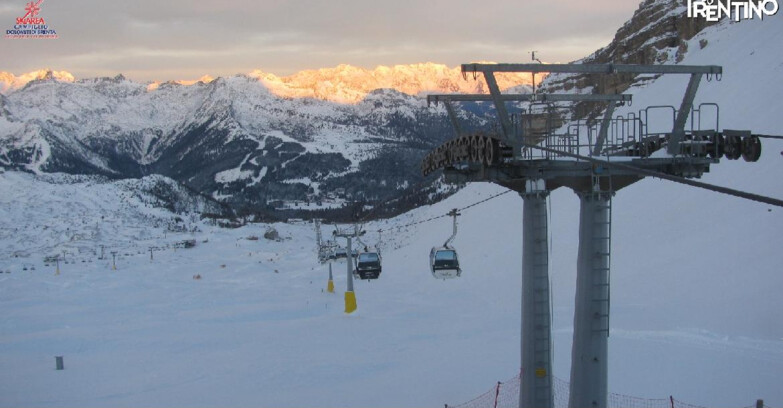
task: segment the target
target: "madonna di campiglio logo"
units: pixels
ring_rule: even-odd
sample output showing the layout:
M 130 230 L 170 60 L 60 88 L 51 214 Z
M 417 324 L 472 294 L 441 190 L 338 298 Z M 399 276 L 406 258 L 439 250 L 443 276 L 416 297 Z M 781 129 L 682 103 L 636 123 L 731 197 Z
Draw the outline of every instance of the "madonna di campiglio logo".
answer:
M 39 15 L 41 10 L 41 5 L 44 0 L 38 0 L 27 3 L 24 9 L 26 13 L 22 17 L 17 17 L 13 28 L 6 30 L 5 39 L 54 39 L 58 38 L 57 32 L 52 27 L 48 25 L 43 17 Z

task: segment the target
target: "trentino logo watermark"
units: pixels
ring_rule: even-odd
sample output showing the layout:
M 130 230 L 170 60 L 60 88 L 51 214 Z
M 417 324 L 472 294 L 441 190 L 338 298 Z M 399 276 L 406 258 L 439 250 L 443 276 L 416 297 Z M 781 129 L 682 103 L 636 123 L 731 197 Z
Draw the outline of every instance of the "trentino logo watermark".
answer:
M 12 29 L 6 29 L 5 38 L 10 39 L 54 39 L 58 38 L 56 31 L 46 23 L 45 19 L 39 15 L 41 8 L 40 7 L 44 0 L 39 0 L 35 1 L 30 1 L 25 8 L 26 13 L 22 17 L 17 17 L 14 25 Z
M 716 22 L 727 16 L 732 17 L 737 22 L 744 20 L 757 18 L 762 19 L 766 16 L 771 16 L 777 14 L 779 7 L 778 0 L 687 0 L 687 17 L 692 18 L 703 18 L 711 22 Z

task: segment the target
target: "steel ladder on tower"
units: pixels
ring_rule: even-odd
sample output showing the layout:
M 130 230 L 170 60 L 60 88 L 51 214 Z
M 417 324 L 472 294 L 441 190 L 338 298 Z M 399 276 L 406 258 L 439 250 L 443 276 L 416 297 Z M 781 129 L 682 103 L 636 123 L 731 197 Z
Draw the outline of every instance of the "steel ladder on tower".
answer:
M 537 270 L 534 293 L 535 304 L 534 308 L 536 329 L 535 344 L 535 370 L 533 374 L 536 378 L 535 384 L 536 392 L 536 406 L 547 407 L 552 406 L 551 384 L 551 312 L 550 285 L 548 273 L 548 224 L 546 206 L 546 199 L 535 203 L 537 209 L 533 224 L 536 237 L 534 249 L 534 266 Z M 539 206 L 545 206 L 542 211 Z
M 612 201 L 611 181 L 610 183 L 610 191 L 595 191 L 593 198 L 596 202 L 592 219 L 594 234 L 592 238 L 593 255 L 597 258 L 593 262 L 592 281 L 593 292 L 592 301 L 598 303 L 594 308 L 594 316 L 592 327 L 592 332 L 604 333 L 608 338 L 610 329 L 610 279 L 611 245 Z M 594 185 L 598 185 L 598 177 L 595 177 Z M 603 214 L 607 214 L 605 220 Z

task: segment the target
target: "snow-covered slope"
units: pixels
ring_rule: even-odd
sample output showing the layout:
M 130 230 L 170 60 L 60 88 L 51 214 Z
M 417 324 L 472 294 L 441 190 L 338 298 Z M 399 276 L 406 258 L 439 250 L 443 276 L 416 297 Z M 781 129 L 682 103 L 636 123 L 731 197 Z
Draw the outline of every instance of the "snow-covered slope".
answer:
M 690 319 L 699 315 L 704 327 L 723 327 L 722 331 L 762 333 L 771 338 L 783 338 L 783 326 L 768 315 L 782 306 L 776 293 L 783 289 L 783 281 L 778 272 L 783 264 L 783 256 L 775 252 L 776 242 L 783 236 L 782 209 L 660 181 L 646 180 L 617 193 L 617 212 L 633 220 L 639 227 L 612 242 L 630 242 L 653 251 L 640 262 L 627 264 L 628 276 L 613 274 L 615 278 L 643 283 L 647 287 L 670 291 L 688 302 L 687 307 L 673 307 L 665 300 L 655 296 L 636 300 L 640 308 L 669 313 L 674 321 Z M 783 120 L 779 113 L 781 106 L 779 95 L 783 92 L 783 83 L 778 79 L 783 73 L 783 57 L 775 45 L 783 33 L 783 17 L 776 17 L 710 27 L 689 41 L 690 51 L 681 64 L 712 64 L 724 66 L 724 73 L 720 81 L 703 82 L 694 104 L 714 102 L 720 106 L 720 125 L 722 129 L 750 129 L 757 134 L 783 135 Z M 783 186 L 777 178 L 783 171 L 783 146 L 779 140 L 764 139 L 762 157 L 758 164 L 724 160 L 703 177 L 702 181 L 783 199 Z M 650 105 L 679 103 L 677 98 L 685 92 L 687 77 L 663 76 L 648 86 L 632 89 L 635 101 Z M 673 268 L 691 257 L 699 258 L 689 271 L 674 272 Z M 659 227 L 666 224 L 667 236 L 650 237 L 645 231 Z M 714 247 L 705 257 L 691 247 Z M 705 286 L 703 290 L 685 289 L 681 284 L 698 284 Z M 733 228 L 722 230 L 734 217 L 740 220 Z M 714 115 L 704 114 L 703 122 L 714 120 Z M 758 313 L 749 313 L 743 305 L 754 308 Z M 635 108 L 625 108 L 620 114 Z
M 55 174 L 38 176 L 15 172 L 0 173 L 0 247 L 0 259 L 19 259 L 23 262 L 38 262 L 46 256 L 61 256 L 68 260 L 81 261 L 94 257 L 98 247 L 132 247 L 136 250 L 147 251 L 149 246 L 170 245 L 175 241 L 167 241 L 162 238 L 172 231 L 189 231 L 198 227 L 201 214 L 222 214 L 225 210 L 216 203 L 186 189 L 171 179 L 156 175 L 134 180 L 108 181 L 102 177 Z
M 429 247 L 440 244 L 452 232 L 448 218 L 412 225 L 503 192 L 501 187 L 477 183 L 442 202 L 393 219 L 365 225 L 367 243 L 375 245 L 381 228 L 384 271 L 377 282 L 355 281 L 359 311 L 344 315 L 345 263 L 333 264 L 337 294 L 325 293 L 328 265 L 317 265 L 313 225 L 275 224 L 282 241 L 257 240 L 270 226 L 257 224 L 230 231 L 200 224 L 198 231 L 151 238 L 138 245 L 120 240 L 105 250 L 120 252 L 115 272 L 110 259 L 98 260 L 95 254 L 81 252 L 74 263 L 60 264 L 61 275 L 54 275 L 54 265 L 45 266 L 36 249 L 26 258 L 0 258 L 6 274 L 0 275 L 3 343 L 0 360 L 0 396 L 4 406 L 102 405 L 344 407 L 432 406 L 465 402 L 519 372 L 521 197 L 509 193 L 463 211 L 456 241 L 465 273 L 458 281 L 433 280 L 426 266 Z M 758 228 L 751 243 L 734 232 L 750 221 L 735 216 L 722 223 L 708 223 L 702 231 L 683 230 L 676 232 L 689 241 L 689 254 L 671 262 L 651 253 L 672 236 L 669 226 L 687 219 L 685 212 L 667 214 L 628 189 L 616 199 L 612 336 L 610 340 L 610 390 L 645 398 L 675 398 L 702 406 L 746 406 L 762 396 L 771 407 L 783 400 L 777 378 L 783 367 L 783 341 L 763 329 L 776 326 L 780 297 L 769 298 L 771 308 L 742 299 L 747 291 L 781 290 L 776 268 L 781 259 L 776 247 L 759 247 L 744 263 L 745 270 L 760 271 L 743 285 L 730 284 L 736 270 L 717 269 L 710 280 L 683 278 L 702 271 L 704 260 L 734 251 L 742 253 L 760 242 L 775 240 L 782 221 L 766 220 L 770 228 Z M 551 198 L 553 295 L 555 300 L 555 375 L 567 380 L 576 242 L 575 195 L 557 190 Z M 722 303 L 762 324 L 738 328 L 735 321 L 713 319 Z M 706 212 L 735 199 L 707 194 L 698 198 Z M 639 210 L 660 221 L 641 225 L 638 215 L 626 211 L 631 198 L 641 201 Z M 166 242 L 193 238 L 198 243 L 193 249 L 164 248 Z M 115 235 L 135 238 L 134 225 L 116 225 Z M 54 371 L 54 356 L 64 355 L 65 371 Z M 633 240 L 641 229 L 654 245 Z M 649 282 L 681 277 L 675 285 Z M 713 294 L 703 310 L 692 306 L 705 302 L 703 294 Z M 145 250 L 159 242 L 153 261 Z M 766 215 L 766 208 L 741 204 L 746 207 Z M 39 209 L 65 208 L 36 203 Z M 651 270 L 658 275 L 638 279 Z M 703 236 L 726 237 L 716 242 Z

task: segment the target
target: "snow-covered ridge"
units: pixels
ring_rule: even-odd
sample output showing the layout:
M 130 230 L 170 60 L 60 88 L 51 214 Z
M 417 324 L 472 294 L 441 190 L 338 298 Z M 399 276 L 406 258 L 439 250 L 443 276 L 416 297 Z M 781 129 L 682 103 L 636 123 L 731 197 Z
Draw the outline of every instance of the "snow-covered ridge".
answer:
M 345 104 L 310 97 L 300 98 L 275 96 L 259 79 L 244 75 L 213 79 L 205 78 L 193 83 L 164 82 L 155 87 L 132 81 L 121 75 L 64 82 L 48 75 L 6 95 L 0 95 L 0 167 L 41 173 L 60 172 L 134 178 L 153 173 L 166 175 L 207 195 L 238 203 L 284 200 L 313 201 L 340 188 L 372 198 L 387 193 L 384 185 L 399 186 L 418 182 L 407 169 L 414 168 L 423 152 L 452 134 L 442 106 L 429 106 L 422 98 L 386 88 L 369 91 L 357 104 Z M 367 160 L 376 160 L 366 182 L 379 184 L 375 188 L 349 180 Z M 459 74 L 459 82 L 476 85 L 472 78 L 465 81 Z M 287 180 L 312 180 L 307 184 Z
M 8 72 L 0 71 L 0 94 L 5 93 L 22 88 L 30 82 L 35 80 L 52 79 L 52 78 L 63 82 L 74 82 L 75 80 L 74 76 L 70 73 L 66 71 L 55 71 L 48 69 L 42 69 L 22 74 L 17 76 Z
M 200 82 L 200 83 L 207 84 L 215 80 L 215 78 L 209 75 L 204 75 L 198 79 L 194 80 L 182 80 L 168 81 L 168 83 L 178 84 L 179 85 L 190 86 Z M 163 84 L 159 81 L 154 81 L 147 86 L 147 91 L 152 91 L 156 90 Z
M 364 99 L 371 91 L 378 89 L 392 89 L 411 95 L 418 95 L 430 93 L 486 93 L 486 85 L 482 78 L 468 81 L 464 80 L 459 67 L 450 68 L 445 65 L 428 62 L 419 64 L 387 66 L 379 66 L 372 70 L 342 64 L 336 67 L 302 71 L 289 76 L 279 76 L 259 70 L 252 71 L 247 76 L 258 81 L 269 89 L 275 95 L 288 98 L 313 98 L 340 103 L 357 103 Z M 39 70 L 17 76 L 11 73 L 0 71 L 0 93 L 6 94 L 20 89 L 34 80 L 53 79 L 64 82 L 75 82 L 74 76 L 65 71 Z M 533 82 L 530 74 L 498 74 L 498 84 L 502 90 L 522 85 L 529 85 Z M 163 82 L 144 83 L 148 91 L 155 91 L 164 84 L 172 84 L 188 86 L 200 83 L 206 84 L 216 80 L 207 74 L 196 80 L 174 80 Z

